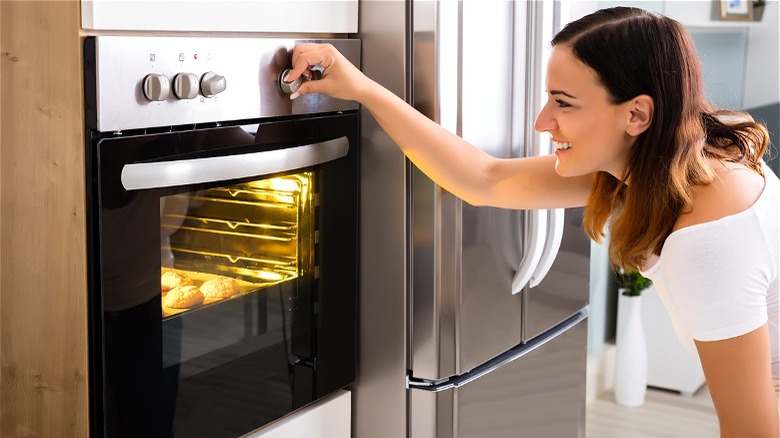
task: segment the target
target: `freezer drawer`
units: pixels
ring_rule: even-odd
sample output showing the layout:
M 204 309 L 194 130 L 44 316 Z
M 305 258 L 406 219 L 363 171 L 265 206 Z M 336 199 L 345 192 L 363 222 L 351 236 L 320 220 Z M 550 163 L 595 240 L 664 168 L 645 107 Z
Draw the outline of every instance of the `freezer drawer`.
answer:
M 560 437 L 575 438 L 584 436 L 585 414 L 585 400 L 587 319 L 584 319 L 558 336 L 522 357 L 505 364 L 494 371 L 459 387 L 438 392 L 432 392 L 420 389 L 410 389 L 409 417 L 410 421 L 410 438 L 502 438 L 519 436 L 525 438 L 541 438 Z

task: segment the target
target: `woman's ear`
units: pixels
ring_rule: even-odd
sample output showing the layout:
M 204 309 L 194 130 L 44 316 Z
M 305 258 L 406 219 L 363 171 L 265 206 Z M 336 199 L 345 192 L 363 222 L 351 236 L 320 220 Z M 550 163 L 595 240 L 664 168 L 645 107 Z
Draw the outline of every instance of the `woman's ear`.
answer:
M 654 109 L 654 102 L 653 98 L 647 95 L 640 95 L 629 101 L 629 109 L 631 116 L 625 131 L 631 136 L 635 137 L 641 134 L 649 127 L 652 122 Z

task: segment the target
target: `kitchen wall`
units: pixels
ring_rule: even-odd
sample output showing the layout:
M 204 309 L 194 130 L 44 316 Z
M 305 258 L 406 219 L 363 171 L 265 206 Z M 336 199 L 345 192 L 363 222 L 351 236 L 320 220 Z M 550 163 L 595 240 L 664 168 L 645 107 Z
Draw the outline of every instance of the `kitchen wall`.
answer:
M 713 93 L 709 95 L 714 103 L 746 110 L 756 119 L 762 121 L 767 125 L 773 146 L 765 158 L 776 173 L 780 174 L 780 164 L 778 147 L 780 128 L 780 40 L 778 36 L 780 27 L 780 1 L 768 0 L 761 21 L 747 22 L 727 22 L 718 20 L 719 12 L 716 1 L 665 1 L 664 13 L 684 23 L 693 34 L 702 59 L 705 79 Z M 741 81 L 730 82 L 730 78 L 737 76 L 742 67 Z M 726 70 L 731 71 L 731 75 L 724 74 Z
M 745 60 L 745 76 L 743 96 L 743 108 L 752 108 L 780 102 L 780 82 L 777 75 L 780 70 L 780 40 L 778 36 L 778 26 L 780 7 L 778 0 L 768 0 L 761 22 L 729 22 L 717 20 L 717 1 L 665 1 L 663 13 L 679 21 L 696 33 L 708 28 L 721 29 L 725 32 L 734 28 L 746 28 L 748 37 Z

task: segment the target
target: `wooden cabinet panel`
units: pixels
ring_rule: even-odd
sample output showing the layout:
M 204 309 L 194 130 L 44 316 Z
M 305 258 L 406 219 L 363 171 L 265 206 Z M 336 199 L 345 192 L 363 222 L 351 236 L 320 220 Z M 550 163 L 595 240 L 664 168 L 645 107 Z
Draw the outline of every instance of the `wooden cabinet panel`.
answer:
M 1 1 L 0 6 L 0 98 L 0 272 L 0 436 L 84 437 L 88 435 L 87 392 L 86 244 L 82 77 L 79 1 Z

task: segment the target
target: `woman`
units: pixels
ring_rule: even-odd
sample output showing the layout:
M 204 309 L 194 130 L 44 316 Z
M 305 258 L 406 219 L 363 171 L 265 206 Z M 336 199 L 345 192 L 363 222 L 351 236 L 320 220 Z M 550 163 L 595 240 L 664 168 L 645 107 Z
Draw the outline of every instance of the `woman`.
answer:
M 554 155 L 511 159 L 496 159 L 437 125 L 361 73 L 329 45 L 302 44 L 295 47 L 289 81 L 309 73 L 308 66 L 324 66 L 323 79 L 307 82 L 291 97 L 318 92 L 363 103 L 399 147 L 430 179 L 471 204 L 520 209 L 585 206 L 585 228 L 591 239 L 600 240 L 609 221 L 611 259 L 619 267 L 640 270 L 654 281 L 682 341 L 698 351 L 720 423 L 722 437 L 778 437 L 778 401 L 772 380 L 778 378 L 778 248 L 780 221 L 780 182 L 761 159 L 768 146 L 768 131 L 745 114 L 713 109 L 705 98 L 701 68 L 690 38 L 682 26 L 673 19 L 638 9 L 621 7 L 601 10 L 569 24 L 553 39 L 546 80 L 548 100 L 535 122 L 535 130 L 551 133 L 556 150 Z

